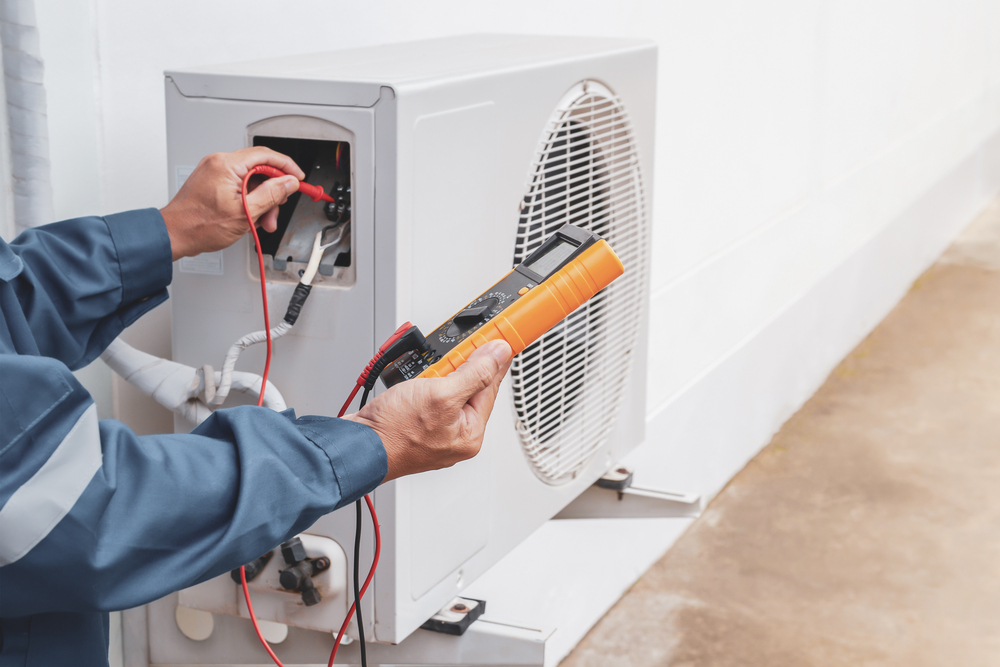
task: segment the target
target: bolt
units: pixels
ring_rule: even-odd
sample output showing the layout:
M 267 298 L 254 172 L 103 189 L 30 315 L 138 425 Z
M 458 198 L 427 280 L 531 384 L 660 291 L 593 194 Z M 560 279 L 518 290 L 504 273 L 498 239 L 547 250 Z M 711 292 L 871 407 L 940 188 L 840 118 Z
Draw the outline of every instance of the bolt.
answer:
M 313 606 L 322 601 L 322 597 L 318 589 L 312 587 L 302 590 L 301 597 L 306 607 Z
M 468 611 L 468 607 L 465 604 L 459 603 L 452 606 L 451 610 L 457 612 L 464 612 Z

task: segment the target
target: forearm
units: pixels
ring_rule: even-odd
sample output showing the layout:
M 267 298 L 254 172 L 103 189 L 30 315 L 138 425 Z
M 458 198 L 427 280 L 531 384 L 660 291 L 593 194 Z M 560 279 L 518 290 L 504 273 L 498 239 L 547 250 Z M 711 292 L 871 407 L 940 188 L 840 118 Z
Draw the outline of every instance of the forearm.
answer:
M 152 208 L 101 217 L 79 218 L 28 230 L 0 251 L 8 252 L 19 268 L 4 278 L 2 289 L 11 291 L 15 297 L 2 303 L 3 315 L 12 331 L 16 351 L 23 354 L 39 354 L 58 359 L 74 369 L 84 366 L 98 356 L 110 341 L 137 318 L 167 298 L 166 288 L 172 276 L 169 236 L 160 214 Z

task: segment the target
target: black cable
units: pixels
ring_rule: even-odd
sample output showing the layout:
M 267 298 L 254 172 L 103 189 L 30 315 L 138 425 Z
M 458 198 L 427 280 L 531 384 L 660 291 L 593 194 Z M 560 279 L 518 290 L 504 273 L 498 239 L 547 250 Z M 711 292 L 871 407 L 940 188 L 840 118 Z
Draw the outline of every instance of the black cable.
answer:
M 361 661 L 362 667 L 367 667 L 366 647 L 361 607 L 361 599 L 359 582 L 360 576 L 360 544 L 362 532 L 362 501 L 359 499 L 356 503 L 356 529 L 354 551 L 354 579 L 353 584 L 355 600 L 355 614 L 357 623 L 360 646 Z
M 362 534 L 362 499 L 357 499 L 356 504 L 356 529 L 354 551 L 354 564 L 353 583 L 355 602 L 355 615 L 357 623 L 360 646 L 361 662 L 362 667 L 367 667 L 366 645 L 365 640 L 361 606 L 360 581 L 360 545 Z M 360 402 L 359 410 L 364 407 L 369 396 L 370 390 L 366 388 Z

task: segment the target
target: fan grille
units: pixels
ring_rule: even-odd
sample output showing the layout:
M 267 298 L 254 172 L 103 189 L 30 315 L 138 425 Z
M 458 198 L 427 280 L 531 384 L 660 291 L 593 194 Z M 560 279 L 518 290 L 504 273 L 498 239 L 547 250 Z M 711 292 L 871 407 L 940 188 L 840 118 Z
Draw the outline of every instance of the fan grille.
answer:
M 565 223 L 571 223 L 605 237 L 624 265 L 626 273 L 514 358 L 511 370 L 516 427 L 526 456 L 536 475 L 552 485 L 568 482 L 594 458 L 613 428 L 629 378 L 639 331 L 647 275 L 648 223 L 635 144 L 630 121 L 619 100 L 605 87 L 590 80 L 577 85 L 563 100 L 544 129 L 536 159 L 532 164 L 516 237 L 513 264 L 520 263 Z

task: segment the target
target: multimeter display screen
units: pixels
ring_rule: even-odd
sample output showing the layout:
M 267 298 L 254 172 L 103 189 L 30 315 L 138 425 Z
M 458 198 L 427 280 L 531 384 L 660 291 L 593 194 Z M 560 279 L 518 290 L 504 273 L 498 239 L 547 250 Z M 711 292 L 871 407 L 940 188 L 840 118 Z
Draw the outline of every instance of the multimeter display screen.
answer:
M 577 249 L 578 245 L 565 241 L 561 241 L 552 245 L 541 257 L 529 259 L 523 266 L 533 272 L 545 279 L 554 271 Z

